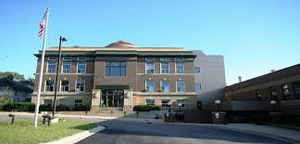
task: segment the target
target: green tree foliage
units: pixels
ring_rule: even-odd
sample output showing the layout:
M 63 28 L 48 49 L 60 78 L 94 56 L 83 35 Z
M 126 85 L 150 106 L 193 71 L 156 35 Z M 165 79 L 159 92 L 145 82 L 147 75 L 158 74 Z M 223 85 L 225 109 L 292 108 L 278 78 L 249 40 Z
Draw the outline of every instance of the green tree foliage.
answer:
M 0 72 L 0 78 L 4 77 L 13 76 L 14 79 L 19 80 L 25 80 L 24 75 L 20 74 L 16 72 Z

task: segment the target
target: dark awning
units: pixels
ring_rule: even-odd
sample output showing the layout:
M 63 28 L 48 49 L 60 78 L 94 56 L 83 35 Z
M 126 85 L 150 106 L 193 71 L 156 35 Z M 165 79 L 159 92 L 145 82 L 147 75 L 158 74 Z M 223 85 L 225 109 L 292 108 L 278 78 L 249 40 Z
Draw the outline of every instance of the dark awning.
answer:
M 94 88 L 99 89 L 129 89 L 129 85 L 96 85 L 96 87 Z

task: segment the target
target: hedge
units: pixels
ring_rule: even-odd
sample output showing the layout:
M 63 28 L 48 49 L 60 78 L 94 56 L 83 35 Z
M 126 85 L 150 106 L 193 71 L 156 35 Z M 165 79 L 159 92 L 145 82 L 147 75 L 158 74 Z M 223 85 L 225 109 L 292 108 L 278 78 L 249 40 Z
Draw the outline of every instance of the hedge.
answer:
M 160 110 L 160 107 L 159 106 L 151 105 L 137 105 L 133 107 L 133 111 L 149 111 L 156 110 Z
M 20 111 L 33 112 L 35 109 L 35 105 L 34 103 L 22 102 L 10 102 L 12 103 L 0 104 L 0 110 L 7 111 Z M 88 111 L 90 110 L 89 106 L 85 105 L 79 105 L 72 108 L 68 106 L 64 105 L 57 105 L 56 107 L 56 111 Z M 52 111 L 52 105 L 40 105 L 39 111 Z
M 35 104 L 31 103 L 23 102 L 9 102 L 11 103 L 7 103 L 2 106 L 2 110 L 7 111 L 34 111 L 35 109 Z

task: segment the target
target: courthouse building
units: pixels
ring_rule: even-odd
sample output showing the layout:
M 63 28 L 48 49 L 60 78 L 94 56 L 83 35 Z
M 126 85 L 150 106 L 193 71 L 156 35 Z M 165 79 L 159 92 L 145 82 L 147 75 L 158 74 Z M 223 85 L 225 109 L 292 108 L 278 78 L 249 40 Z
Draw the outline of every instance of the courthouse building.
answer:
M 58 104 L 68 105 L 73 107 L 77 105 L 87 105 L 91 106 L 92 110 L 98 110 L 105 107 L 117 107 L 130 109 L 135 105 L 153 104 L 158 105 L 162 105 L 176 103 L 186 103 L 190 105 L 196 104 L 196 100 L 197 94 L 195 90 L 195 82 L 194 61 L 196 56 L 192 51 L 177 47 L 139 47 L 130 43 L 122 41 L 118 41 L 110 44 L 104 47 L 62 47 L 62 61 L 59 79 L 58 94 Z M 41 98 L 41 104 L 53 104 L 54 89 L 58 52 L 58 47 L 46 49 L 43 83 Z M 32 102 L 36 102 L 36 98 L 40 66 L 40 61 L 41 51 L 35 55 L 38 59 L 35 83 L 34 92 L 32 96 Z

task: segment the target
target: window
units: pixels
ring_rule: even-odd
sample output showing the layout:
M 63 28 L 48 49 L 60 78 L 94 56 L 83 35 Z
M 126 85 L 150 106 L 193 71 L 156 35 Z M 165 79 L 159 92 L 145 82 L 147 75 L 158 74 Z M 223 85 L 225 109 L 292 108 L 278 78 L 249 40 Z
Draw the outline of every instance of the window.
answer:
M 300 82 L 295 82 L 294 84 L 293 82 L 294 94 L 294 95 L 296 99 L 300 99 Z
M 82 99 L 75 99 L 75 106 L 82 105 Z
M 170 92 L 170 85 L 168 80 L 161 80 L 160 83 L 160 88 L 161 92 Z
M 71 73 L 71 61 L 72 63 L 71 59 L 67 58 L 64 58 L 63 63 L 63 73 Z
M 146 80 L 145 85 L 145 90 L 148 92 L 155 92 L 155 84 L 154 80 Z
M 154 105 L 155 104 L 155 100 L 153 99 L 146 99 L 146 105 Z
M 48 61 L 48 73 L 55 73 L 56 71 L 56 62 L 57 64 L 56 58 L 49 58 Z
M 65 92 L 69 91 L 69 81 L 68 80 L 65 80 L 61 81 L 61 91 L 65 91 Z
M 195 91 L 200 91 L 201 89 L 201 83 L 195 83 Z
M 288 84 L 286 84 L 282 85 L 281 89 L 282 87 L 282 91 L 283 97 L 281 97 L 285 100 L 291 95 L 290 91 L 289 86 Z
M 52 91 L 50 92 L 54 91 L 54 80 L 47 80 L 46 83 L 46 91 Z
M 277 89 L 273 87 L 272 89 L 271 87 L 271 98 L 272 100 L 276 100 L 278 98 L 278 94 Z
M 84 58 L 78 58 L 77 71 L 77 73 L 86 73 L 86 67 L 87 63 L 86 65 L 86 59 Z
M 170 69 L 169 65 L 168 58 L 161 58 L 160 61 L 161 66 L 160 71 L 160 73 L 169 73 L 169 67 Z
M 194 73 L 200 73 L 200 67 L 194 67 Z
M 256 90 L 256 99 L 259 100 L 263 100 L 263 97 L 260 90 Z
M 184 92 L 185 90 L 185 84 L 184 80 L 177 80 L 177 92 Z
M 145 62 L 145 73 L 147 74 L 151 74 L 155 72 L 155 67 L 154 60 L 152 59 L 146 59 Z
M 106 64 L 106 76 L 126 76 L 126 62 L 122 61 L 121 62 L 117 62 L 107 61 Z
M 162 107 L 168 107 L 172 104 L 170 104 L 170 100 L 168 99 L 163 99 L 165 100 L 161 100 Z
M 184 73 L 184 60 L 182 59 L 176 59 L 176 73 Z
M 45 99 L 44 101 L 44 105 L 46 105 L 51 106 L 52 104 L 52 99 Z
M 82 79 L 77 79 L 76 82 L 76 91 L 80 91 L 81 92 L 85 91 L 85 81 Z

